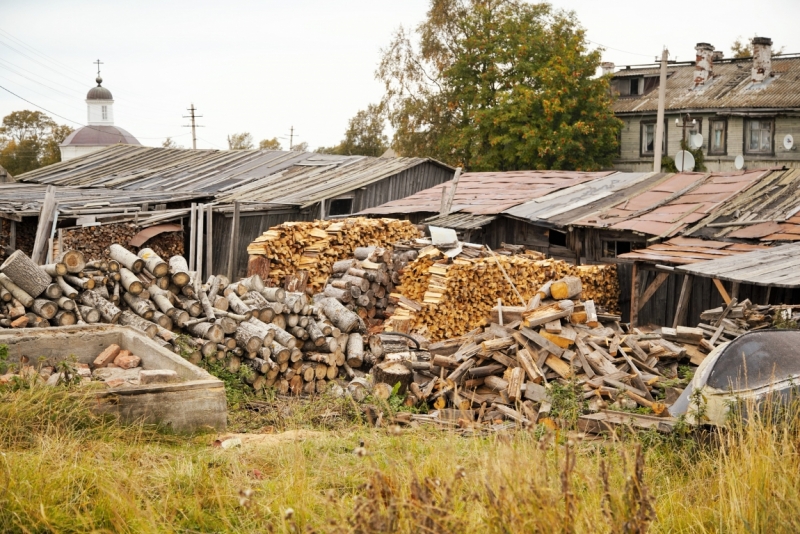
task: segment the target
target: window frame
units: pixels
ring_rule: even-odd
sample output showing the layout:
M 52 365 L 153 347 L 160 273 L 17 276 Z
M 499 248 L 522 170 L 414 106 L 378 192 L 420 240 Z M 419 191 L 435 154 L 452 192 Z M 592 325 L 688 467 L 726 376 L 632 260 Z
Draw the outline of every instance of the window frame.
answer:
M 709 135 L 707 153 L 710 155 L 722 155 L 724 156 L 728 154 L 727 150 L 728 132 L 728 118 L 710 118 L 708 131 Z M 718 150 L 713 149 L 713 144 L 712 144 L 714 129 L 714 124 L 718 122 L 723 124 L 722 148 Z
M 651 157 L 655 155 L 655 149 L 651 152 L 645 152 L 644 147 L 645 131 L 646 125 L 657 125 L 657 119 L 653 119 L 651 120 L 644 120 L 640 121 L 639 153 L 641 157 Z M 663 151 L 662 158 L 668 154 L 668 124 L 665 118 L 664 124 Z M 654 129 L 654 142 L 656 133 Z
M 102 120 L 108 120 L 108 113 L 107 106 L 105 105 L 101 105 L 101 116 Z
M 743 141 L 743 153 L 746 154 L 758 156 L 775 156 L 775 117 L 771 118 L 745 118 L 743 132 L 744 130 Z M 756 150 L 749 149 L 750 133 L 750 126 L 755 122 L 761 123 L 766 122 L 770 123 L 770 151 Z

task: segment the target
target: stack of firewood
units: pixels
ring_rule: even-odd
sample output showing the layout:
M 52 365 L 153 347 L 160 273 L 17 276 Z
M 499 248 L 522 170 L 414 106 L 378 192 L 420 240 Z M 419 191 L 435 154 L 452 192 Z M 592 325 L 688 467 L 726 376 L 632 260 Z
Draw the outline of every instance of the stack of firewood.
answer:
M 543 285 L 529 307 L 519 310 L 515 306 L 494 309 L 494 321 L 488 326 L 474 329 L 460 336 L 425 345 L 419 350 L 403 338 L 383 334 L 376 338 L 383 343 L 372 351 L 380 356 L 372 371 L 375 381 L 393 385 L 399 383 L 407 406 L 425 406 L 439 411 L 431 415 L 409 416 L 421 420 L 448 420 L 465 426 L 509 420 L 525 424 L 545 423 L 551 417 L 551 382 L 566 383 L 573 380 L 582 391 L 587 410 L 647 408 L 657 415 L 667 416 L 666 405 L 674 400 L 679 391 L 671 389 L 669 380 L 677 376 L 678 362 L 688 357 L 685 348 L 660 336 L 635 329 L 626 333 L 615 318 L 595 314 L 594 302 L 576 300 L 580 283 L 568 278 Z M 568 295 L 560 300 L 553 297 Z
M 337 300 L 320 294 L 311 299 L 304 293 L 267 287 L 257 274 L 233 284 L 222 275 L 212 276 L 203 285 L 189 269 L 183 256 L 174 256 L 165 261 L 151 249 L 143 248 L 137 255 L 117 244 L 111 244 L 107 259 L 87 262 L 79 251 L 66 251 L 52 265 L 38 266 L 21 251 L 14 252 L 0 267 L 0 326 L 16 328 L 103 322 L 126 325 L 138 330 L 163 346 L 197 363 L 204 359 L 224 361 L 230 371 L 237 372 L 257 390 L 272 385 L 280 392 L 306 393 L 324 390 L 327 382 L 340 376 L 355 378 L 357 369 L 372 362 L 372 355 L 364 347 L 365 324 L 360 317 Z
M 107 248 L 114 243 L 127 243 L 142 229 L 133 223 L 116 223 L 110 224 L 62 229 L 62 245 L 65 250 L 81 251 L 88 260 L 105 258 L 107 254 Z M 183 242 L 183 231 L 162 233 L 149 239 L 146 246 L 152 249 L 162 257 L 170 257 L 176 255 L 182 255 L 184 251 Z M 129 247 L 132 251 L 137 252 L 137 247 Z
M 392 219 L 372 219 L 359 217 L 334 221 L 320 220 L 309 222 L 287 222 L 270 229 L 251 243 L 247 249 L 250 256 L 248 275 L 259 274 L 268 276 L 273 285 L 281 285 L 285 278 L 305 270 L 308 274 L 307 289 L 312 293 L 320 291 L 333 273 L 333 265 L 338 261 L 352 257 L 356 248 L 373 246 L 386 247 L 397 241 L 411 239 L 419 236 L 419 230 L 409 222 Z M 267 269 L 261 265 L 266 259 L 270 262 Z
M 507 306 L 526 306 L 545 282 L 571 275 L 587 280 L 585 298 L 592 298 L 603 311 L 615 311 L 618 304 L 618 291 L 615 266 L 592 266 L 588 268 L 578 268 L 560 260 L 542 260 L 526 254 L 512 255 L 491 254 L 473 258 L 449 258 L 436 247 L 428 246 L 418 252 L 416 260 L 407 264 L 402 271 L 401 284 L 389 299 L 397 308 L 388 322 L 388 328 L 401 332 L 416 331 L 435 341 L 459 336 L 477 327 L 485 325 L 491 309 L 500 301 Z
M 388 249 L 380 247 L 359 247 L 354 250 L 354 258 L 341 260 L 333 264 L 332 273 L 323 291 L 326 296 L 335 298 L 354 311 L 371 326 L 380 323 L 386 318 L 386 311 L 388 304 L 388 297 L 394 289 L 392 278 L 393 271 L 392 254 Z

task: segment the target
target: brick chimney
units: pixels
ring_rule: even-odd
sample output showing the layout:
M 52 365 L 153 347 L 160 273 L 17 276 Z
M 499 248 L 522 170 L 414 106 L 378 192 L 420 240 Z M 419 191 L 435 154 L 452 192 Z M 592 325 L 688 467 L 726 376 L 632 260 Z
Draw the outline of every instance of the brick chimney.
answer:
M 712 55 L 712 60 L 715 62 L 722 61 L 724 58 L 724 52 L 720 50 L 715 50 Z
M 707 43 L 697 43 L 696 48 L 696 64 L 694 76 L 694 86 L 697 87 L 703 85 L 713 77 L 713 63 L 714 47 Z
M 602 64 L 601 62 L 602 75 L 613 74 L 615 70 L 615 64 L 612 62 L 603 62 Z
M 761 82 L 771 75 L 771 62 L 772 52 L 771 47 L 773 43 L 771 39 L 767 37 L 754 37 L 752 40 L 753 53 L 752 76 L 752 80 L 755 84 Z

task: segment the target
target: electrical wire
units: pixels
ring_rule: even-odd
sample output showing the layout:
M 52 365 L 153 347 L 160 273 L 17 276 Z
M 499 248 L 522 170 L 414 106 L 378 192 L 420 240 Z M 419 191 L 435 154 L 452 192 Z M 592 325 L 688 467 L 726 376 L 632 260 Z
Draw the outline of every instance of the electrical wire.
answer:
M 612 50 L 626 54 L 639 56 L 644 57 L 656 57 L 652 55 L 631 52 L 604 45 L 586 38 L 586 41 L 601 47 L 605 49 Z
M 103 131 L 89 125 L 85 125 L 77 121 L 73 120 L 51 111 L 19 95 L 4 86 L 0 85 L 0 88 L 14 96 L 52 115 L 82 127 L 101 132 Z M 182 134 L 156 137 L 137 137 L 137 139 L 145 139 L 149 140 L 154 139 L 163 139 L 167 137 L 175 138 L 188 135 L 188 132 Z

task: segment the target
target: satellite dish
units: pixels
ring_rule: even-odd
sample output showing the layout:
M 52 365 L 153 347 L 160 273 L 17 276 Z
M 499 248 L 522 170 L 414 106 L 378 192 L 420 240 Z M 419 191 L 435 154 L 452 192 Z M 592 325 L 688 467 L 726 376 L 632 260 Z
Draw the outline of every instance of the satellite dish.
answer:
M 702 147 L 704 139 L 702 133 L 698 133 L 690 136 L 690 147 L 693 149 L 698 149 Z
M 685 150 L 680 150 L 676 155 L 674 159 L 676 167 L 679 172 L 690 171 L 694 169 L 695 164 L 695 160 L 692 154 Z
M 793 137 L 791 134 L 787 134 L 784 138 L 783 143 L 784 147 L 786 150 L 790 150 L 793 148 L 794 144 Z
M 742 155 L 737 155 L 735 159 L 734 164 L 736 169 L 739 170 L 743 169 L 744 165 L 744 159 Z

